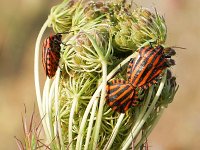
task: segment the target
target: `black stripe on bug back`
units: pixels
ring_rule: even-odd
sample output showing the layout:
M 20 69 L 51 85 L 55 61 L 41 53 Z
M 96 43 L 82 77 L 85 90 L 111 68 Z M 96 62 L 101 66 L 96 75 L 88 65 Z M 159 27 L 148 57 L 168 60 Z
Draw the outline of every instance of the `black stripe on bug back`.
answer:
M 140 48 L 138 56 L 135 58 L 131 58 L 128 65 L 127 72 L 127 80 L 130 81 L 131 79 L 131 75 L 133 74 L 133 70 L 135 70 L 140 62 L 142 58 L 142 56 L 143 56 L 145 51 L 149 51 L 153 49 L 150 47 L 143 47 L 141 48 Z
M 60 44 L 62 43 L 61 38 L 62 38 L 61 34 L 57 34 L 55 35 L 51 35 L 46 39 L 45 39 L 43 43 L 42 60 L 43 66 L 45 70 L 46 75 L 50 78 L 52 78 L 55 74 L 59 65 L 60 55 L 60 51 L 61 47 Z
M 143 61 L 144 57 L 144 52 L 148 53 L 146 52 L 151 53 L 149 52 L 153 50 L 152 47 L 142 47 L 139 52 L 139 54 L 135 61 L 134 65 L 131 69 L 130 71 L 130 75 L 128 79 L 128 81 L 132 83 L 133 81 L 133 75 L 135 75 L 135 72 L 133 71 L 138 71 L 138 69 L 141 69 L 141 62 Z
M 55 77 L 55 74 L 59 65 L 60 55 L 60 53 L 59 52 L 49 51 L 49 55 L 50 59 L 48 60 L 47 61 L 48 68 L 47 66 L 48 74 L 48 75 L 51 79 L 54 75 Z
M 151 67 L 148 67 L 150 70 L 152 66 L 150 65 L 152 62 L 153 61 L 157 58 L 154 58 L 160 55 L 158 55 L 159 51 L 155 51 L 157 50 L 151 47 L 151 50 L 147 51 L 146 52 L 143 56 L 139 63 L 138 63 L 139 65 L 137 67 L 133 68 L 133 70 L 131 76 L 130 82 L 132 83 L 134 87 L 138 86 L 139 82 L 139 81 L 145 70 L 146 70 L 148 65 Z
M 137 86 L 141 86 L 145 84 L 146 84 L 146 83 L 148 80 L 151 74 L 156 67 L 158 64 L 159 66 L 159 63 L 164 61 L 164 59 L 163 50 L 159 48 L 161 47 L 156 47 L 155 49 L 155 53 L 154 54 L 156 55 L 154 55 L 152 60 L 151 61 L 147 61 L 148 64 L 145 65 L 147 65 L 140 77 L 138 82 L 137 85 Z
M 165 60 L 161 62 L 160 62 L 159 66 L 158 66 L 155 68 L 154 69 L 151 73 L 147 81 L 147 83 L 152 82 L 152 81 L 156 82 L 155 79 L 156 78 L 161 74 L 164 69 L 168 67 L 168 65 L 167 65 Z
M 141 88 L 145 89 L 149 87 L 153 84 L 156 84 L 159 76 L 163 71 L 164 69 L 168 67 L 165 60 L 161 60 L 158 64 L 159 64 L 156 68 L 155 67 L 149 76 L 148 79 L 145 84 L 140 87 Z
M 143 57 L 147 57 L 144 55 L 153 50 L 153 48 L 148 46 L 140 48 L 138 58 L 137 57 L 136 61 L 134 65 L 134 69 L 133 70 L 137 68 L 138 66 L 138 65 Z
M 121 80 L 114 80 L 110 82 L 109 81 L 106 87 L 106 93 L 107 91 L 106 100 L 107 104 L 114 110 L 120 112 L 120 113 L 124 113 L 130 107 L 132 103 L 132 99 L 134 95 L 134 88 L 131 84 L 126 82 L 127 81 Z

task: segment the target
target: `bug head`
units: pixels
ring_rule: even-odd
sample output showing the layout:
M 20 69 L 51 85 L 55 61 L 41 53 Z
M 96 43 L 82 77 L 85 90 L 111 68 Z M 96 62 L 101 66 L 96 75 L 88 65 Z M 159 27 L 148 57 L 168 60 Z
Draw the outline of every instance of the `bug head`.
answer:
M 166 58 L 171 58 L 172 55 L 173 57 L 176 53 L 176 52 L 173 48 L 169 47 L 168 47 L 164 49 L 164 53 Z
M 55 35 L 54 34 L 54 39 L 53 40 L 59 44 L 63 43 L 62 42 L 61 38 L 62 40 L 62 35 L 58 33 Z
M 54 41 L 55 41 L 59 44 L 61 44 L 65 46 L 68 46 L 66 44 L 62 42 L 62 35 L 64 34 L 68 34 L 74 31 L 68 31 L 66 32 L 58 33 L 55 35 L 54 36 Z
M 176 48 L 181 49 L 186 49 L 186 48 L 174 46 L 170 46 L 172 47 L 168 47 L 164 48 L 164 53 L 166 58 L 172 58 L 170 57 L 176 55 L 176 53 L 175 49 L 178 49 Z

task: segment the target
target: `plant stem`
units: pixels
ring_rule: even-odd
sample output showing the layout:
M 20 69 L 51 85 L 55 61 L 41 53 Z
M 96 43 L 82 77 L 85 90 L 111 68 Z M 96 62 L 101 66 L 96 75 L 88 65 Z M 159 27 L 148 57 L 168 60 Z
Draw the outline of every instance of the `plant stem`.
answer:
M 106 90 L 107 80 L 107 64 L 104 60 L 102 63 L 103 76 L 102 74 L 102 87 L 100 101 L 99 108 L 97 116 L 97 119 L 95 124 L 94 135 L 92 138 L 94 139 L 92 139 L 93 141 L 93 149 L 96 149 L 97 148 L 97 144 L 99 136 L 100 129 L 102 117 L 103 111 L 103 107 L 105 103 Z
M 141 109 L 142 109 L 140 113 L 138 118 L 137 119 L 136 124 L 135 122 L 133 129 L 132 127 L 132 131 L 133 131 L 137 128 L 140 123 L 140 122 L 145 114 L 146 111 L 148 106 L 149 106 L 151 98 L 153 91 L 154 87 L 153 89 L 153 86 L 151 86 L 148 93 L 146 101 L 144 105 Z M 132 137 L 132 132 L 131 132 L 128 137 Z
M 59 86 L 60 72 L 60 68 L 58 67 L 55 78 L 55 114 L 56 114 L 55 118 L 58 118 L 55 120 L 57 120 L 56 124 L 57 124 L 56 128 L 57 127 L 59 142 L 60 146 L 61 144 L 61 149 L 64 149 L 64 145 L 62 137 L 62 131 L 60 121 L 60 112 L 59 108 L 60 109 L 59 94 Z
M 55 89 L 54 91 L 55 87 L 55 80 L 54 80 L 51 85 L 49 96 L 48 103 L 48 108 L 47 113 L 49 117 L 49 121 L 50 127 L 51 131 L 50 129 L 51 133 L 51 135 L 54 139 L 55 135 L 53 129 L 53 121 L 52 117 L 53 119 L 52 112 L 52 102 L 54 98 L 55 94 Z
M 72 106 L 70 112 L 69 122 L 68 129 L 68 143 L 70 143 L 69 148 L 71 150 L 73 149 L 73 142 L 72 144 L 73 138 L 72 132 L 73 128 L 72 130 L 74 115 L 75 109 L 78 102 L 78 97 L 76 96 L 74 96 Z
M 49 120 L 48 104 L 49 94 L 50 84 L 50 80 L 51 79 L 47 78 L 43 89 L 42 104 L 43 102 L 43 112 L 45 115 L 45 119 L 44 117 L 46 124 L 50 137 L 52 141 L 53 140 L 51 132 L 51 128 Z
M 137 128 L 140 123 L 140 122 L 142 119 L 142 118 L 144 115 L 150 102 L 153 91 L 153 86 L 151 86 L 148 93 L 147 98 L 143 107 L 141 108 L 142 110 L 139 115 L 131 131 L 132 131 L 127 137 L 122 144 L 122 148 L 124 144 L 125 146 L 125 144 L 129 138 L 130 138 L 134 139 L 133 138 L 132 132 L 134 132 L 136 128 Z
M 109 150 L 111 147 L 116 136 L 119 129 L 121 125 L 121 123 L 125 115 L 125 113 L 122 114 L 121 113 L 118 119 L 117 124 L 115 126 L 115 128 L 114 128 L 110 137 L 103 150 Z
M 97 101 L 97 99 L 96 99 L 100 92 L 102 87 L 102 83 L 97 89 L 93 95 L 89 103 L 88 104 L 83 116 L 80 126 L 79 131 L 77 138 L 76 146 L 76 150 L 78 150 L 79 146 L 80 148 L 80 143 L 84 128 L 85 128 L 85 123 L 86 125 L 87 118 L 90 112 L 90 110 L 92 107 L 95 100 Z
M 90 138 L 92 130 L 92 128 L 94 120 L 96 110 L 98 102 L 98 100 L 97 98 L 95 102 L 94 100 L 94 102 L 91 113 L 89 124 L 87 129 L 86 142 L 85 143 L 84 150 L 87 150 L 88 148 Z
M 42 108 L 42 101 L 40 89 L 39 72 L 39 56 L 40 48 L 40 44 L 42 37 L 42 36 L 48 25 L 50 20 L 48 18 L 45 23 L 43 25 L 38 35 L 35 46 L 35 50 L 34 63 L 34 78 L 35 83 L 36 97 L 37 101 L 40 115 L 41 118 L 45 117 L 45 115 Z M 51 141 L 50 134 L 48 131 L 47 126 L 44 118 L 42 121 L 42 122 L 45 134 L 47 138 L 48 143 L 52 142 Z
M 143 144 L 146 139 L 146 136 L 147 138 L 157 124 L 161 117 L 164 111 L 165 107 L 163 106 L 162 106 L 160 111 L 159 112 L 157 116 L 151 125 L 151 126 L 146 133 L 145 136 L 143 136 L 141 140 L 139 142 L 135 147 L 135 149 L 137 149 Z

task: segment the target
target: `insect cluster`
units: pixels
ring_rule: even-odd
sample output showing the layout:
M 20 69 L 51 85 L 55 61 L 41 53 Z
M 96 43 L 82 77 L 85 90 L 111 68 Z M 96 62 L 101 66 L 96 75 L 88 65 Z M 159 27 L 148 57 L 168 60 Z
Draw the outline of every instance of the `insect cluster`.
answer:
M 156 84 L 160 74 L 161 74 L 164 69 L 171 66 L 175 64 L 173 59 L 171 59 L 171 56 L 175 55 L 175 51 L 173 49 L 169 48 L 164 49 L 161 45 L 155 47 L 149 46 L 143 47 L 139 49 L 139 53 L 137 57 L 131 59 L 128 65 L 126 77 L 127 79 L 126 81 L 121 79 L 115 79 L 109 82 L 108 83 L 106 88 L 107 92 L 106 100 L 108 104 L 112 109 L 117 111 L 121 113 L 123 113 L 127 110 L 132 106 L 137 106 L 140 100 L 138 97 L 138 88 L 142 89 L 146 89 L 152 85 L 152 84 Z
M 159 76 L 165 68 L 169 67 L 175 64 L 175 63 L 171 56 L 175 55 L 174 49 L 170 48 L 165 48 L 161 45 L 155 46 L 157 47 L 149 46 L 143 47 L 139 49 L 139 55 L 135 58 L 131 58 L 128 65 L 127 70 L 126 76 L 127 80 L 119 79 L 114 79 L 108 82 L 106 88 L 107 93 L 106 97 L 106 101 L 109 106 L 114 110 L 118 112 L 123 113 L 127 111 L 131 106 L 137 106 L 141 99 L 138 98 L 138 89 L 146 89 L 152 85 L 157 83 Z M 61 44 L 63 42 L 61 41 L 62 35 L 60 34 L 54 34 L 56 35 L 51 35 L 43 41 L 42 61 L 43 65 L 46 75 L 50 78 L 54 77 L 56 72 L 59 65 Z
M 138 97 L 138 88 L 142 89 L 146 89 L 152 85 L 152 84 L 156 84 L 159 76 L 165 68 L 169 67 L 175 64 L 173 59 L 170 57 L 176 54 L 173 48 L 168 48 L 164 49 L 164 47 L 160 45 L 156 46 L 157 47 L 149 46 L 143 47 L 139 49 L 139 53 L 137 57 L 130 60 L 127 69 L 126 77 L 127 79 L 126 81 L 122 79 L 115 79 L 109 82 L 106 87 L 107 94 L 106 97 L 106 103 L 114 110 L 123 113 L 128 110 L 132 106 L 137 106 L 140 100 Z M 56 72 L 59 65 L 61 44 L 62 43 L 61 39 L 63 35 L 59 34 L 51 35 L 43 41 L 42 60 L 43 65 L 46 75 L 50 78 L 54 77 Z

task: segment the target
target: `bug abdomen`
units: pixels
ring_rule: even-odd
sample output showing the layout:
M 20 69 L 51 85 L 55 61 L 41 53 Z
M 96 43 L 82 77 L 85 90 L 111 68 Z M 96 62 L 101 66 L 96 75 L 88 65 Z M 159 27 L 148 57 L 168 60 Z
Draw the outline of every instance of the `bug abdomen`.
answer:
M 59 65 L 60 55 L 59 51 L 55 52 L 51 50 L 48 50 L 47 54 L 46 63 L 46 73 L 49 78 L 50 78 L 54 77 L 56 72 Z
M 106 87 L 107 94 L 106 97 L 106 101 L 107 103 L 112 109 L 121 113 L 124 113 L 132 105 L 132 101 L 134 96 L 135 90 L 133 86 L 129 83 L 126 82 L 126 81 L 118 79 L 119 80 L 113 80 L 109 82 L 108 83 Z

